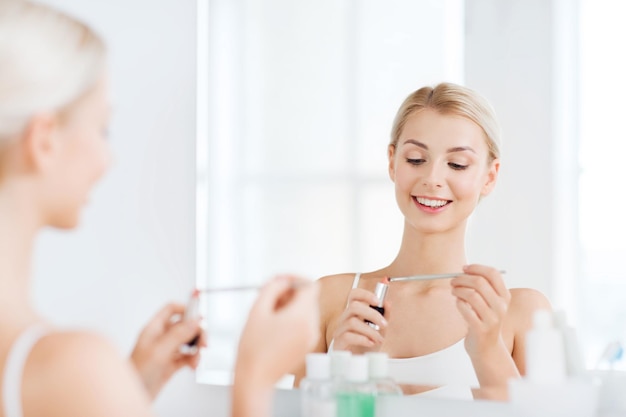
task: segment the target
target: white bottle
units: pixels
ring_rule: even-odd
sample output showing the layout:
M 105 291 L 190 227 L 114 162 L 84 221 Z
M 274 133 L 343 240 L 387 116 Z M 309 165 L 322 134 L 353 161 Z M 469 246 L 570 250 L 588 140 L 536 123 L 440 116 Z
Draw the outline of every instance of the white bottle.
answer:
M 546 416 L 553 417 L 594 417 L 597 406 L 597 390 L 593 385 L 581 378 L 567 378 L 564 339 L 560 330 L 554 326 L 552 312 L 545 310 L 537 310 L 533 318 L 533 328 L 527 333 L 525 346 L 526 352 L 526 376 L 522 378 L 514 378 L 509 381 L 509 399 L 516 411 L 516 415 L 524 417 Z
M 399 385 L 389 376 L 388 365 L 389 358 L 387 353 L 381 352 L 369 352 L 365 354 L 368 359 L 369 371 L 369 379 L 375 386 L 376 396 L 385 395 L 402 395 L 403 392 Z
M 555 325 L 561 332 L 563 339 L 566 368 L 567 377 L 582 377 L 585 371 L 584 362 L 582 353 L 578 337 L 576 331 L 573 327 L 568 325 L 565 312 L 561 310 L 557 310 L 554 314 Z
M 339 383 L 337 386 L 336 396 L 337 400 L 337 416 L 342 417 L 374 417 L 375 413 L 375 385 L 369 381 L 368 374 L 368 358 L 363 355 L 351 355 L 345 381 Z
M 564 344 L 561 332 L 554 326 L 552 313 L 547 310 L 538 310 L 534 313 L 533 320 L 533 328 L 527 333 L 526 340 L 526 374 L 529 382 L 540 384 L 555 384 L 564 382 L 567 375 Z
M 306 377 L 300 382 L 301 398 L 301 416 L 306 417 L 336 417 L 336 402 L 334 390 L 334 384 L 331 378 L 330 369 L 330 356 L 323 353 L 310 353 L 306 355 Z
M 350 351 L 338 350 L 333 350 L 328 353 L 330 357 L 330 366 L 331 378 L 336 384 L 344 380 L 347 374 L 352 353 Z

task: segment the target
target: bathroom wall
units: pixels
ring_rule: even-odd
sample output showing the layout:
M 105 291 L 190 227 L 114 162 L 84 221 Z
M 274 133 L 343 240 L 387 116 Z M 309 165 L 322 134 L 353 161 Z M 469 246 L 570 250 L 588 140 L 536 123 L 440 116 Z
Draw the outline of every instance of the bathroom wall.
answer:
M 48 0 L 44 3 L 55 5 L 89 22 L 104 36 L 110 50 L 110 75 L 113 111 L 109 138 L 114 158 L 110 171 L 93 193 L 79 229 L 70 233 L 52 231 L 45 233 L 38 245 L 34 271 L 35 300 L 41 311 L 61 325 L 84 326 L 101 332 L 110 337 L 124 355 L 129 352 L 140 329 L 159 308 L 170 300 L 184 301 L 195 281 L 194 224 L 195 208 L 195 106 L 196 0 Z M 184 371 L 169 384 L 155 407 L 161 416 L 176 416 L 189 406 L 187 416 L 198 415 L 203 408 L 203 397 L 189 400 L 194 384 L 193 373 Z

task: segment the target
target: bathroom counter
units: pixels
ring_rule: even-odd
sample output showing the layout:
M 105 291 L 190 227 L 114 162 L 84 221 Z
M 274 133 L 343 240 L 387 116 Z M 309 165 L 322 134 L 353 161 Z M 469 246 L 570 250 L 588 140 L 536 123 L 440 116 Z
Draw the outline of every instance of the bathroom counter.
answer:
M 404 396 L 400 397 L 391 397 L 379 399 L 377 411 L 377 417 L 413 417 L 417 415 L 426 415 L 430 417 L 508 417 L 518 415 L 510 404 L 501 402 L 476 400 L 478 401 L 431 398 L 427 398 L 416 396 Z M 300 403 L 300 390 L 278 389 L 275 392 L 273 417 L 297 417 L 301 416 Z M 230 412 L 230 387 L 217 385 L 209 385 L 201 384 L 201 390 L 205 392 L 204 398 L 211 401 L 211 409 L 213 417 L 228 417 Z

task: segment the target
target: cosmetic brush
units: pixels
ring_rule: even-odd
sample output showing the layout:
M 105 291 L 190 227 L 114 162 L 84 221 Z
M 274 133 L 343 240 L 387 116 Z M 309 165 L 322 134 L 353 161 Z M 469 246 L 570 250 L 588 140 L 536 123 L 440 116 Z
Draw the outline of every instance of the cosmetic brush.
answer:
M 246 285 L 244 286 L 218 287 L 211 288 L 197 289 L 200 294 L 207 294 L 223 292 L 241 292 L 259 290 L 263 289 L 263 285 Z M 314 283 L 314 281 L 303 281 L 301 282 L 295 282 L 291 284 L 291 288 L 294 289 L 301 288 L 310 285 Z
M 449 273 L 435 274 L 419 275 L 400 277 L 393 277 L 389 279 L 390 283 L 394 282 L 411 281 L 418 281 L 431 280 L 453 278 L 465 274 L 464 272 L 459 272 L 457 273 Z M 500 270 L 499 273 L 504 274 L 507 272 L 503 270 Z
M 241 286 L 221 287 L 198 289 L 197 291 L 202 294 L 214 293 L 223 292 L 234 292 L 247 291 L 260 290 L 262 287 L 258 285 L 249 285 L 247 286 Z

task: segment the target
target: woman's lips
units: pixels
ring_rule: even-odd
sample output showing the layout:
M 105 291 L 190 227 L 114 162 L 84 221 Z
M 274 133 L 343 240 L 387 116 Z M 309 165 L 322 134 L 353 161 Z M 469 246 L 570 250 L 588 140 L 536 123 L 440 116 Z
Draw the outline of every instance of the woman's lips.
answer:
M 423 197 L 419 197 L 413 196 L 412 198 L 417 207 L 421 210 L 430 213 L 438 213 L 444 210 L 452 201 L 450 200 L 434 198 Z

